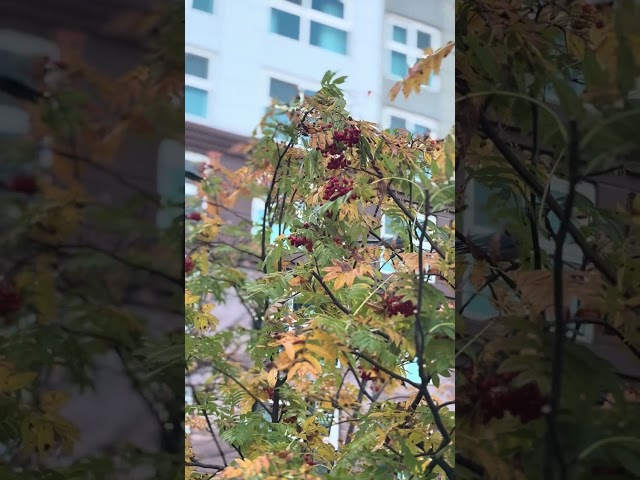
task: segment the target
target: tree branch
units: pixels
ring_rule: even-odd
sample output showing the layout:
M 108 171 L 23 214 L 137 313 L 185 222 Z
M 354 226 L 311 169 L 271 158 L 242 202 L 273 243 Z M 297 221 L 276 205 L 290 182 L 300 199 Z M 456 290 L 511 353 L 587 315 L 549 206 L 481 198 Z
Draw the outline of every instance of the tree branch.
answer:
M 485 115 L 482 115 L 480 121 L 482 128 L 508 163 L 512 166 L 522 180 L 528 185 L 538 198 L 542 199 L 544 194 L 544 187 L 538 180 L 533 173 L 530 172 L 507 145 L 505 141 L 501 138 L 497 131 Z M 567 231 L 574 239 L 584 254 L 604 276 L 610 283 L 615 285 L 617 281 L 616 275 L 602 257 L 589 244 L 578 228 L 570 220 L 567 224 Z M 551 210 L 559 218 L 564 218 L 564 213 L 563 209 L 552 195 L 546 195 L 546 203 Z

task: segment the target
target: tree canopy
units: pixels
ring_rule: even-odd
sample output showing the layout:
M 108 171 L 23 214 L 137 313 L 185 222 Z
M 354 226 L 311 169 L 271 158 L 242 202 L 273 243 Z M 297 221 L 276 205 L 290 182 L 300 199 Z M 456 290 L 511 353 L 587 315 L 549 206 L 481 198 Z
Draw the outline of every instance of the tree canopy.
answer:
M 229 443 L 235 451 L 235 460 L 223 458 L 219 465 L 204 464 L 187 445 L 186 474 L 192 478 L 205 478 L 206 474 L 228 479 L 341 478 L 453 478 L 454 413 L 435 389 L 441 376 L 448 377 L 454 365 L 455 314 L 452 300 L 444 294 L 455 290 L 453 226 L 455 145 L 452 134 L 441 140 L 403 131 L 382 130 L 374 123 L 350 117 L 340 86 L 346 79 L 327 71 L 316 94 L 285 107 L 274 105 L 266 114 L 246 150 L 248 162 L 237 170 L 228 169 L 220 155 L 211 154 L 199 187 L 200 196 L 187 206 L 186 243 L 186 352 L 189 372 L 207 372 L 209 379 L 193 387 L 194 404 L 188 407 L 190 427 L 209 430 L 212 444 Z M 219 330 L 215 306 L 236 298 L 253 322 Z M 406 83 L 411 86 L 429 79 L 428 68 L 436 71 L 454 45 L 450 44 L 440 51 L 426 51 L 422 73 L 412 72 Z M 236 205 L 242 197 L 263 199 L 265 211 L 255 220 L 238 218 Z M 341 426 L 338 438 L 329 439 L 335 425 Z
M 585 478 L 637 478 L 639 471 L 637 381 L 590 347 L 590 336 L 607 334 L 623 357 L 639 360 L 637 247 L 639 231 L 635 216 L 636 171 L 639 61 L 638 2 L 477 2 L 457 1 L 456 6 L 456 114 L 458 217 L 456 236 L 460 253 L 455 261 L 462 301 L 457 307 L 460 317 L 482 319 L 482 331 L 467 329 L 473 322 L 460 323 L 457 351 L 457 427 L 459 434 L 456 457 L 460 478 L 528 479 Z M 619 186 L 599 190 L 603 182 Z

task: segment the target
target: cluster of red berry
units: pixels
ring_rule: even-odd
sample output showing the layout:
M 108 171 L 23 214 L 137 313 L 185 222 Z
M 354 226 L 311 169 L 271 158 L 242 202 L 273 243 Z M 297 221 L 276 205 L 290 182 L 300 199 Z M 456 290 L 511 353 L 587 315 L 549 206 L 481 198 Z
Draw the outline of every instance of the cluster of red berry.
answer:
M 543 407 L 548 403 L 548 398 L 541 393 L 537 385 L 532 382 L 519 387 L 513 387 L 509 384 L 518 374 L 518 372 L 509 372 L 498 374 L 489 374 L 481 376 L 475 375 L 473 366 L 461 370 L 463 374 L 474 388 L 474 392 L 468 400 L 461 402 L 459 410 L 461 414 L 474 409 L 478 406 L 483 416 L 485 424 L 494 418 L 502 419 L 507 411 L 514 416 L 518 417 L 522 423 L 527 423 L 541 417 Z
M 343 143 L 347 146 L 351 147 L 359 143 L 360 139 L 360 130 L 356 127 L 350 127 L 348 128 L 344 128 L 342 132 L 338 131 L 334 132 L 333 137 L 334 142 L 339 142 Z
M 344 195 L 345 195 L 353 190 L 353 180 L 349 178 L 344 178 L 330 177 L 325 189 L 323 196 L 324 200 L 332 201 Z M 355 193 L 350 196 L 350 199 L 354 200 L 356 197 Z
M 602 10 L 603 6 L 602 4 L 595 5 L 587 4 L 586 4 L 581 7 L 584 14 L 588 15 L 592 15 L 596 13 L 598 11 Z M 594 24 L 594 26 L 598 29 L 600 29 L 604 27 L 604 23 L 602 19 L 598 19 Z
M 13 284 L 5 283 L 0 286 L 0 315 L 7 315 L 13 313 L 17 311 L 21 308 L 22 304 L 22 299 L 19 293 Z
M 199 212 L 191 212 L 185 216 L 186 219 L 196 221 L 200 221 L 202 218 Z
M 358 366 L 358 372 L 362 380 L 365 381 L 371 380 L 376 377 L 379 372 L 379 371 L 378 367 L 373 367 L 371 371 L 364 370 L 362 366 Z
M 38 186 L 36 180 L 31 176 L 21 174 L 14 177 L 6 184 L 6 188 L 12 191 L 28 194 L 35 194 L 38 190 Z
M 188 274 L 195 268 L 195 264 L 192 258 L 190 257 L 185 257 L 185 273 Z
M 409 317 L 416 313 L 416 308 L 412 301 L 409 300 L 403 301 L 404 296 L 388 296 L 390 297 L 382 296 L 386 304 L 386 310 L 389 315 L 392 316 L 399 314 Z
M 270 400 L 273 400 L 275 391 L 272 387 L 267 387 L 265 390 L 265 392 Z
M 305 246 L 308 252 L 311 252 L 313 249 L 313 241 L 303 236 L 295 235 L 295 234 L 288 237 L 290 244 L 295 247 Z
M 493 418 L 502 418 L 507 411 L 513 415 L 518 417 L 523 424 L 534 420 L 538 418 L 542 415 L 542 408 L 547 403 L 547 399 L 541 393 L 537 385 L 533 382 L 514 388 L 495 388 L 507 384 L 518 374 L 510 373 L 509 374 L 495 375 L 483 380 L 479 385 L 483 393 L 480 398 L 480 407 L 484 413 L 484 421 L 487 422 Z
M 333 133 L 333 143 L 329 144 L 323 149 L 319 147 L 315 147 L 317 151 L 321 152 L 323 156 L 329 158 L 327 168 L 333 170 L 337 170 L 345 168 L 347 165 L 347 161 L 344 152 L 345 148 L 349 148 L 352 147 L 358 143 L 360 139 L 360 132 L 358 128 L 354 127 L 348 127 L 350 128 L 345 128 L 341 131 L 337 131 Z M 331 128 L 333 124 L 329 123 L 326 127 Z
M 318 465 L 316 464 L 318 463 L 313 460 L 311 455 L 307 453 L 307 454 L 304 455 L 304 460 L 307 465 L 313 466 Z
M 328 145 L 323 149 L 316 147 L 317 151 L 321 152 L 322 155 L 330 159 L 327 168 L 334 170 L 345 168 L 347 164 L 346 158 L 344 154 L 344 150 L 342 146 L 336 143 L 333 143 Z

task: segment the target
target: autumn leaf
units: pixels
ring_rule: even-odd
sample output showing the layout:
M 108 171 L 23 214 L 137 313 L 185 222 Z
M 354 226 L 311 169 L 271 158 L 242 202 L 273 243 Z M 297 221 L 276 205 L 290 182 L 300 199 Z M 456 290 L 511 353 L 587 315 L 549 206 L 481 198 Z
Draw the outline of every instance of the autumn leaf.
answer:
M 425 57 L 421 59 L 411 68 L 408 76 L 403 81 L 396 83 L 389 93 L 390 101 L 394 101 L 400 90 L 402 90 L 404 97 L 408 97 L 411 91 L 420 92 L 420 85 L 428 85 L 432 74 L 439 74 L 442 62 L 452 51 L 454 47 L 454 42 L 448 42 L 445 46 L 433 52 L 429 49 L 425 49 Z
M 351 287 L 355 281 L 356 273 L 350 263 L 338 261 L 339 260 L 332 260 L 334 267 L 326 267 L 322 269 L 326 274 L 323 280 L 326 283 L 335 279 L 334 286 L 335 291 L 339 290 L 344 286 Z
M 292 342 L 288 341 L 283 343 L 284 350 L 289 359 L 293 361 L 295 359 L 296 355 L 296 350 L 294 347 Z
M 216 329 L 219 324 L 219 319 L 213 315 L 208 313 L 201 312 L 195 314 L 194 323 L 195 328 L 199 330 Z
M 185 290 L 185 305 L 192 305 L 196 303 L 200 300 L 201 296 L 192 293 L 188 290 Z
M 11 393 L 22 389 L 28 386 L 37 378 L 37 374 L 34 372 L 25 372 L 15 373 L 12 367 L 5 365 L 0 365 L 0 393 Z
M 419 272 L 419 256 L 418 252 L 411 252 L 409 253 L 405 253 L 399 254 L 403 261 L 408 271 L 413 272 Z M 425 272 L 430 270 L 430 264 L 435 255 L 423 253 L 423 268 Z
M 58 391 L 49 391 L 41 394 L 39 401 L 41 410 L 47 413 L 52 413 L 56 412 L 64 405 L 68 402 L 70 398 L 70 394 L 66 392 Z

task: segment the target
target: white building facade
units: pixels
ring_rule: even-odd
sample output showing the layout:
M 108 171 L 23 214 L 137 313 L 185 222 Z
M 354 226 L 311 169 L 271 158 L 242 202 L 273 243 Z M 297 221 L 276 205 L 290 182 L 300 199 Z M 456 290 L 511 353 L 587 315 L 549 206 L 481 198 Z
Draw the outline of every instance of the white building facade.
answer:
M 417 132 L 432 131 L 432 136 L 444 137 L 454 125 L 454 59 L 447 59 L 440 75 L 433 78 L 430 84 L 408 100 L 399 98 L 392 104 L 387 96 L 391 86 L 405 75 L 426 46 L 435 49 L 454 39 L 454 0 L 185 0 L 186 27 L 185 32 L 186 49 L 185 114 L 187 122 L 210 127 L 237 135 L 250 136 L 273 97 L 288 101 L 296 90 L 315 92 L 324 73 L 329 70 L 348 77 L 344 87 L 349 109 L 354 117 L 376 122 L 385 128 L 405 128 Z

